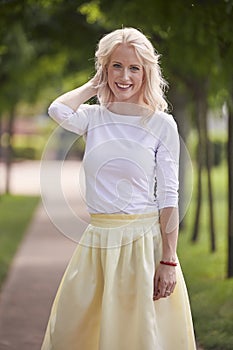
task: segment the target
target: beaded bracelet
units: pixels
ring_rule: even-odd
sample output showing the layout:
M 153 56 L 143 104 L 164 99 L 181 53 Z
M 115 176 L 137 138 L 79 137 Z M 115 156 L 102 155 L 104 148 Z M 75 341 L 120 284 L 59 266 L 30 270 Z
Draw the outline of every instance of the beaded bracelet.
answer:
M 168 261 L 164 261 L 162 260 L 161 259 L 160 264 L 171 266 L 177 266 L 177 263 Z

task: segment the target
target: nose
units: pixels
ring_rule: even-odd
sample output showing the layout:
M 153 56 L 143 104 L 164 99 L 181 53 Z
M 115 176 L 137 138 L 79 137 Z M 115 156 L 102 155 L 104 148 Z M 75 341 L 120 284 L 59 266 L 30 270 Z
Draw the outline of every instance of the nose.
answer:
M 126 80 L 130 77 L 129 76 L 128 68 L 124 68 L 123 72 L 122 76 L 123 74 L 123 79 Z

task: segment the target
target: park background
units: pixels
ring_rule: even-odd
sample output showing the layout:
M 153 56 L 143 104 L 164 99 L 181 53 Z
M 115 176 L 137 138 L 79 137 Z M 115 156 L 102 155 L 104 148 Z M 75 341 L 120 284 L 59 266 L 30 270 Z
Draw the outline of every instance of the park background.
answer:
M 180 226 L 179 255 L 189 291 L 197 340 L 204 349 L 229 350 L 233 347 L 233 167 L 233 78 L 232 74 L 233 46 L 232 24 L 233 20 L 233 0 L 177 0 L 171 1 L 153 0 L 110 0 L 83 1 L 79 0 L 24 0 L 20 1 L 8 0 L 0 1 L 0 161 L 0 284 L 4 286 L 12 260 L 40 201 L 39 196 L 14 194 L 13 172 L 15 164 L 29 170 L 28 164 L 40 162 L 47 142 L 56 125 L 47 117 L 47 108 L 51 101 L 60 94 L 82 84 L 94 75 L 94 52 L 98 41 L 105 34 L 114 29 L 130 26 L 140 29 L 148 36 L 161 56 L 160 61 L 163 73 L 169 84 L 168 96 L 171 112 L 177 121 L 181 137 L 191 158 L 191 166 L 187 154 L 181 155 L 180 180 L 181 184 L 180 199 L 183 220 Z M 67 162 L 82 159 L 84 140 L 78 139 L 65 157 Z M 56 152 L 51 152 L 51 157 L 59 161 L 63 156 L 59 147 L 67 136 L 59 135 Z

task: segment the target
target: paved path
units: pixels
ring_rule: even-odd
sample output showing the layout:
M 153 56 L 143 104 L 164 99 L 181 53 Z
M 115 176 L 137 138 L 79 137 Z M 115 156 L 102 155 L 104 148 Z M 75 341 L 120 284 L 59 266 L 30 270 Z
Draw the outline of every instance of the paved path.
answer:
M 83 229 L 80 220 L 75 219 L 72 211 L 65 208 L 65 204 L 58 195 L 52 203 L 53 211 L 49 218 L 42 204 L 38 206 L 33 219 L 28 229 L 24 239 L 16 254 L 7 279 L 4 284 L 0 296 L 0 350 L 39 350 L 41 345 L 51 306 L 57 288 L 66 266 L 77 244 L 70 239 L 61 234 L 51 221 L 51 217 L 55 224 L 59 226 L 59 217 L 61 217 L 61 212 L 66 212 L 62 217 L 62 222 L 64 226 L 60 229 L 69 231 L 75 222 L 77 223 L 75 230 L 80 235 Z M 14 166 L 12 175 L 13 193 L 22 194 L 35 194 L 39 192 L 39 163 L 26 162 Z M 79 212 L 84 219 L 88 220 L 83 203 L 76 199 L 71 180 L 74 172 L 78 164 L 70 161 L 65 169 L 64 174 L 66 185 L 65 197 L 69 203 L 69 209 L 72 205 Z M 48 198 L 46 203 L 48 211 L 50 204 Z

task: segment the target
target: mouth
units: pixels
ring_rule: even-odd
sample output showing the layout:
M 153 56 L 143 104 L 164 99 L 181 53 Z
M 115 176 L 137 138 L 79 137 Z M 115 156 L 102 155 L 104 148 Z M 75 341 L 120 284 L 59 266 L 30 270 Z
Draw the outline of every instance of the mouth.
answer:
M 132 84 L 125 84 L 115 83 L 118 88 L 122 90 L 126 90 L 131 87 L 132 87 Z

